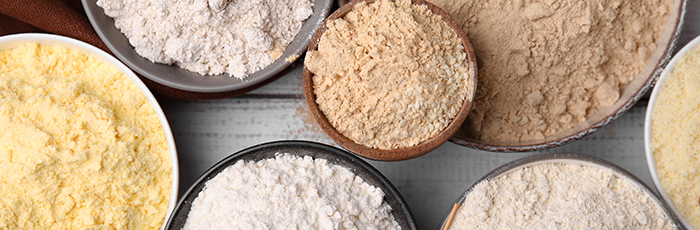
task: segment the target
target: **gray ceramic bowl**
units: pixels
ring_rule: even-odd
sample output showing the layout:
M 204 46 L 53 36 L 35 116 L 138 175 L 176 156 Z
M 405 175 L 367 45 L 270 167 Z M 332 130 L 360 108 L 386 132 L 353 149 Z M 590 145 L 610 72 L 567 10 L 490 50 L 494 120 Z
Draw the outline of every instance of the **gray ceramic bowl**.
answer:
M 571 153 L 550 153 L 548 154 L 541 154 L 523 158 L 513 161 L 499 167 L 476 181 L 459 197 L 455 203 L 461 207 L 466 199 L 467 195 L 474 190 L 475 186 L 484 181 L 495 179 L 514 170 L 538 164 L 556 163 L 577 164 L 597 168 L 610 170 L 622 177 L 637 185 L 656 202 L 666 215 L 669 217 L 670 221 L 680 228 L 682 226 L 675 214 L 671 210 L 669 206 L 652 190 L 642 181 L 632 174 L 619 166 L 598 158 L 586 155 Z M 438 229 L 443 230 L 448 222 L 449 217 L 452 210 L 449 210 Z
M 190 188 L 179 202 L 174 212 L 168 221 L 166 229 L 180 229 L 184 226 L 190 210 L 192 201 L 197 197 L 204 187 L 206 182 L 217 175 L 226 168 L 234 164 L 239 160 L 250 161 L 257 161 L 269 158 L 274 158 L 277 153 L 288 153 L 295 156 L 310 156 L 315 159 L 325 159 L 331 164 L 339 165 L 347 168 L 361 178 L 367 183 L 380 189 L 385 193 L 384 201 L 388 203 L 392 209 L 392 213 L 402 229 L 417 229 L 414 219 L 407 204 L 396 188 L 378 171 L 373 167 L 361 159 L 350 153 L 340 149 L 323 144 L 305 141 L 276 141 L 262 144 L 247 148 L 231 155 L 222 160 L 213 166 L 202 175 Z
M 658 49 L 654 53 L 644 68 L 631 83 L 627 85 L 621 93 L 619 99 L 614 105 L 601 109 L 581 123 L 569 129 L 552 136 L 542 139 L 523 142 L 509 142 L 487 141 L 480 140 L 471 135 L 466 121 L 459 131 L 449 140 L 455 143 L 465 146 L 478 149 L 497 152 L 521 152 L 542 150 L 558 146 L 572 142 L 590 134 L 601 128 L 620 116 L 634 105 L 652 86 L 672 56 L 675 46 L 680 35 L 687 4 L 687 0 L 676 0 L 670 10 L 670 15 L 664 31 L 658 41 Z
M 226 92 L 262 86 L 265 81 L 275 76 L 293 63 L 306 49 L 311 40 L 312 36 L 329 13 L 333 2 L 332 0 L 314 0 L 313 15 L 305 21 L 302 27 L 291 43 L 287 47 L 282 56 L 267 67 L 248 76 L 242 80 L 235 77 L 231 77 L 227 74 L 217 75 L 202 75 L 182 69 L 175 65 L 169 65 L 154 63 L 138 55 L 127 39 L 114 25 L 114 20 L 104 14 L 103 9 L 95 4 L 97 0 L 81 0 L 88 17 L 93 27 L 107 46 L 116 56 L 133 70 L 151 80 L 165 86 L 186 91 L 204 93 L 211 93 Z

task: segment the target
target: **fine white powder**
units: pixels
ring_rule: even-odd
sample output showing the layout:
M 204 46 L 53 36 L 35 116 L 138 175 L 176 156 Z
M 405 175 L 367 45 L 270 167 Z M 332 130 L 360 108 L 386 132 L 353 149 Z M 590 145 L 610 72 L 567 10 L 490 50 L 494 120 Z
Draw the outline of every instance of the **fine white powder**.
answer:
M 591 229 L 672 229 L 676 228 L 651 196 L 646 193 L 638 185 L 610 170 L 574 164 L 551 163 L 531 166 L 515 170 L 493 180 L 481 182 L 470 192 L 455 218 L 450 229 Z
M 302 157 L 292 156 L 288 154 L 278 154 L 276 157 L 255 162 L 240 161 L 227 168 L 206 183 L 204 188 L 193 201 L 184 229 L 364 229 L 400 229 L 391 212 L 391 208 L 383 200 L 384 195 L 380 188 L 372 187 L 345 167 L 330 164 L 324 159 L 314 159 L 308 156 Z
M 313 0 L 130 0 L 98 0 L 97 5 L 103 8 L 106 15 L 114 18 L 116 27 L 129 39 L 130 44 L 134 46 L 137 53 L 153 62 L 168 64 L 176 64 L 185 69 L 201 74 L 216 75 L 226 73 L 241 79 L 252 73 L 265 67 L 281 56 L 284 50 L 301 28 L 303 21 L 312 15 Z

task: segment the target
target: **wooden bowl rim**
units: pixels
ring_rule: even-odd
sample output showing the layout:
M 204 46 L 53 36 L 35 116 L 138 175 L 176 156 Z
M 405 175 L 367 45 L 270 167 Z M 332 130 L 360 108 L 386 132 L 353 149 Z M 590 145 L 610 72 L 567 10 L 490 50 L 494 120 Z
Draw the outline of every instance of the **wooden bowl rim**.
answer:
M 424 0 L 412 0 L 413 4 L 422 5 L 427 5 L 431 12 L 441 16 L 446 23 L 453 29 L 462 40 L 462 44 L 467 55 L 467 63 L 473 76 L 468 80 L 468 84 L 473 85 L 467 94 L 457 115 L 451 120 L 449 125 L 439 133 L 416 145 L 402 148 L 387 150 L 377 149 L 369 147 L 356 143 L 343 135 L 333 127 L 325 116 L 320 110 L 316 101 L 316 97 L 313 91 L 313 75 L 304 64 L 303 70 L 303 90 L 305 98 L 314 118 L 325 132 L 338 144 L 342 147 L 356 154 L 369 159 L 384 161 L 397 161 L 410 159 L 421 156 L 435 149 L 446 142 L 451 136 L 455 134 L 465 120 L 471 108 L 477 85 L 477 71 L 476 56 L 470 41 L 465 33 L 452 17 L 438 7 Z M 355 5 L 361 2 L 373 3 L 377 0 L 354 0 L 342 6 L 328 17 L 321 25 L 314 35 L 307 49 L 307 52 L 316 50 L 320 39 L 322 35 L 327 29 L 327 21 L 335 19 L 342 18 L 353 9 Z

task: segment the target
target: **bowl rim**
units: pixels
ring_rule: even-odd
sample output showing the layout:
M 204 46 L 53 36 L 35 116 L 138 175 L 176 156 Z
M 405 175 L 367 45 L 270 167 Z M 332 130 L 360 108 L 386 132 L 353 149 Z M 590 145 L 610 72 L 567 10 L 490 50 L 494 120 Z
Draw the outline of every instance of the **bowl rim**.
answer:
M 282 73 L 304 54 L 313 34 L 328 14 L 333 4 L 333 0 L 323 0 L 314 2 L 312 15 L 304 21 L 300 30 L 285 48 L 284 54 L 265 67 L 248 75 L 242 79 L 238 79 L 225 73 L 217 75 L 203 75 L 181 68 L 174 63 L 170 65 L 159 63 L 155 63 L 137 54 L 133 46 L 126 37 L 114 24 L 114 19 L 104 14 L 104 10 L 96 4 L 97 0 L 81 0 L 82 5 L 92 26 L 99 37 L 116 57 L 136 72 L 154 82 L 168 87 L 189 92 L 204 93 L 219 93 L 242 90 L 249 91 L 271 82 L 278 74 Z M 180 79 L 187 79 L 202 78 L 201 82 L 212 82 L 216 79 L 234 78 L 231 81 L 241 81 L 227 84 L 191 85 L 176 81 Z M 149 69 L 153 65 L 157 65 L 161 68 L 167 68 L 171 73 L 163 74 L 156 70 Z M 122 39 L 126 40 L 127 49 L 120 48 Z M 110 36 L 116 30 L 119 35 Z M 109 26 L 100 26 L 106 21 Z M 303 32 L 306 28 L 311 29 L 307 32 Z M 291 46 L 296 42 L 299 46 Z M 147 62 L 151 64 L 143 64 Z
M 646 184 L 632 173 L 617 165 L 602 159 L 588 155 L 573 153 L 541 153 L 543 154 L 533 155 L 515 160 L 500 166 L 485 175 L 471 184 L 456 200 L 453 204 L 460 204 L 460 208 L 471 191 L 473 191 L 477 185 L 483 182 L 497 178 L 515 170 L 530 166 L 536 165 L 556 163 L 575 164 L 601 169 L 609 170 L 617 175 L 625 178 L 634 184 L 638 185 L 641 189 L 653 199 L 659 207 L 668 217 L 669 221 L 678 227 L 682 226 L 674 212 L 672 212 L 668 204 L 662 199 Z M 451 207 L 444 217 L 438 229 L 443 230 L 452 209 Z
M 222 171 L 240 160 L 249 160 L 243 159 L 248 155 L 273 150 L 281 154 L 280 149 L 298 148 L 304 151 L 315 150 L 323 152 L 333 156 L 333 160 L 324 158 L 329 164 L 336 165 L 342 161 L 355 166 L 372 176 L 381 184 L 387 188 L 387 190 L 380 188 L 384 192 L 385 200 L 387 196 L 393 197 L 400 206 L 391 208 L 400 208 L 399 212 L 403 213 L 406 219 L 409 229 L 418 229 L 408 204 L 404 199 L 401 194 L 387 178 L 379 171 L 367 162 L 356 156 L 342 149 L 325 144 L 316 142 L 301 140 L 281 140 L 263 143 L 255 145 L 242 149 L 227 156 L 213 165 L 198 177 L 198 179 L 185 191 L 174 212 L 167 221 L 167 225 L 166 229 L 174 229 L 175 222 L 181 212 L 185 212 L 183 207 L 190 197 L 194 200 L 198 196 L 205 183 L 217 175 Z M 289 153 L 295 156 L 310 156 L 303 153 Z M 353 169 L 340 165 L 358 175 Z M 265 159 L 272 159 L 269 157 L 254 160 L 258 161 Z M 368 179 L 360 177 L 366 181 Z
M 357 143 L 345 136 L 333 127 L 319 107 L 316 101 L 316 96 L 313 88 L 313 75 L 304 64 L 302 77 L 303 85 L 303 92 L 308 106 L 315 120 L 328 135 L 338 144 L 344 148 L 358 155 L 372 160 L 389 161 L 397 161 L 415 158 L 423 155 L 437 148 L 443 144 L 458 131 L 470 111 L 474 97 L 476 93 L 478 70 L 475 52 L 466 34 L 451 16 L 437 6 L 425 0 L 411 0 L 413 4 L 422 5 L 427 5 L 430 11 L 441 16 L 448 25 L 461 39 L 466 55 L 466 61 L 471 72 L 471 77 L 466 81 L 472 87 L 466 94 L 459 111 L 446 127 L 441 131 L 425 140 L 413 146 L 387 150 L 373 148 Z M 327 29 L 327 21 L 343 17 L 353 9 L 355 5 L 361 2 L 373 3 L 377 0 L 354 0 L 342 6 L 334 12 L 323 22 L 314 35 L 307 51 L 317 50 L 318 44 L 323 34 Z
M 647 107 L 644 120 L 644 145 L 647 164 L 651 174 L 654 184 L 662 198 L 668 203 L 672 210 L 678 217 L 683 225 L 690 230 L 694 230 L 691 224 L 679 213 L 670 197 L 661 184 L 657 170 L 653 152 L 651 149 L 651 123 L 653 114 L 654 106 L 661 91 L 665 81 L 674 69 L 680 60 L 689 52 L 700 45 L 700 36 L 697 36 L 683 47 L 673 58 L 664 70 L 651 93 Z
M 682 29 L 685 19 L 685 15 L 687 11 L 687 0 L 674 1 L 674 7 L 677 6 L 678 14 L 675 18 L 671 17 L 667 20 L 665 30 L 672 28 L 670 40 L 667 47 L 659 47 L 652 56 L 652 58 L 658 54 L 661 54 L 660 58 L 655 64 L 651 58 L 644 67 L 649 68 L 653 63 L 654 69 L 649 77 L 644 82 L 637 92 L 633 93 L 629 100 L 613 111 L 613 113 L 593 122 L 590 126 L 558 139 L 551 140 L 527 141 L 523 143 L 508 143 L 504 144 L 492 143 L 483 143 L 470 137 L 466 138 L 457 135 L 451 136 L 450 141 L 456 144 L 471 148 L 495 152 L 526 152 L 543 150 L 556 147 L 573 142 L 593 133 L 614 120 L 633 107 L 655 83 L 664 68 L 673 56 L 673 51 L 681 34 Z M 576 125 L 568 130 L 577 129 Z M 671 11 L 672 14 L 677 11 Z M 561 131 L 566 132 L 567 130 Z
M 94 46 L 79 40 L 59 35 L 40 33 L 21 33 L 3 36 L 0 36 L 0 50 L 5 50 L 16 47 L 19 45 L 33 42 L 44 45 L 56 45 L 68 48 L 72 50 L 78 51 L 87 56 L 95 58 L 104 63 L 110 64 L 119 70 L 138 87 L 140 91 L 146 98 L 156 113 L 165 134 L 171 159 L 171 189 L 167 211 L 162 222 L 161 229 L 165 229 L 167 220 L 172 213 L 178 199 L 179 181 L 179 167 L 176 147 L 170 126 L 161 107 L 153 95 L 142 81 L 127 67 L 114 57 L 102 50 Z

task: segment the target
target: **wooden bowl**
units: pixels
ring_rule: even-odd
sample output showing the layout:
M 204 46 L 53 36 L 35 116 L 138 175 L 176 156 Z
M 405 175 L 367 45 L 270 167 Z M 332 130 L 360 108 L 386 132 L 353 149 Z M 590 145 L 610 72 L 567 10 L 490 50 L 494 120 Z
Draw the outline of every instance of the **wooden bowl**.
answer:
M 456 22 L 444 11 L 438 7 L 424 0 L 412 0 L 413 4 L 426 5 L 434 13 L 441 16 L 444 21 L 452 28 L 462 40 L 462 44 L 467 55 L 466 60 L 472 74 L 468 84 L 472 85 L 471 90 L 468 92 L 459 112 L 450 122 L 448 126 L 439 133 L 416 145 L 397 149 L 385 150 L 368 147 L 364 145 L 356 143 L 342 134 L 333 127 L 320 109 L 316 101 L 316 96 L 313 90 L 313 75 L 305 65 L 303 69 L 303 90 L 305 97 L 313 116 L 323 129 L 336 143 L 350 151 L 363 157 L 375 160 L 388 161 L 395 161 L 415 158 L 435 149 L 447 141 L 459 128 L 464 121 L 472 105 L 472 101 L 476 90 L 476 82 L 477 70 L 475 53 L 469 40 L 466 35 Z M 327 21 L 344 17 L 348 13 L 353 9 L 355 5 L 361 2 L 374 2 L 374 0 L 355 0 L 344 5 L 337 10 L 326 19 L 314 35 L 308 48 L 307 52 L 317 50 L 319 41 L 322 35 L 327 30 Z

